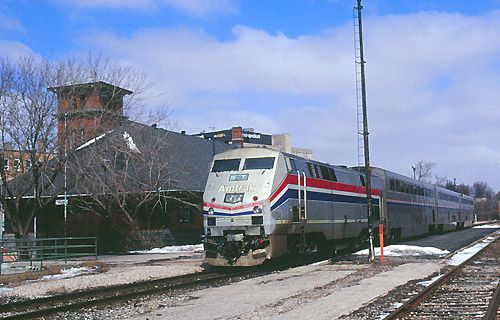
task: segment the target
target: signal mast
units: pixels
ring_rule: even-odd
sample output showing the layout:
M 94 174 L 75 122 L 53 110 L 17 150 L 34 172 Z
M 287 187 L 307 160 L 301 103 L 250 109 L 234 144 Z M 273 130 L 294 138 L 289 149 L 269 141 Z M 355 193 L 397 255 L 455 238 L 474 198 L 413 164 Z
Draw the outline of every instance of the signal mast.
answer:
M 357 19 L 354 20 L 355 28 L 355 41 L 356 63 L 356 77 L 358 110 L 358 137 L 362 134 L 363 140 L 364 170 L 365 174 L 365 185 L 367 200 L 367 215 L 369 239 L 369 261 L 374 261 L 375 257 L 373 245 L 373 233 L 372 210 L 371 179 L 371 171 L 369 155 L 369 147 L 367 114 L 366 101 L 365 73 L 364 66 L 365 63 L 364 58 L 362 32 L 362 26 L 361 11 L 362 9 L 361 0 L 357 0 L 357 7 L 354 8 L 357 10 Z M 360 161 L 360 142 L 358 138 L 358 163 Z M 361 123 L 359 118 L 362 114 L 362 131 L 361 128 Z M 361 106 L 362 112 L 359 111 Z

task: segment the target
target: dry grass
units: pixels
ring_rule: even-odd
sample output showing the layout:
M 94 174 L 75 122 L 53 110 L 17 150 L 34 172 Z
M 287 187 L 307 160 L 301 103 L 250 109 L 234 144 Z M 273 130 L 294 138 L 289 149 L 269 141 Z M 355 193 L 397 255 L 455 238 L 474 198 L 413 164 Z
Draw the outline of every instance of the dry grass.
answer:
M 4 275 L 0 275 L 0 285 L 15 286 L 23 282 L 33 280 L 38 280 L 44 276 L 51 275 L 60 274 L 62 269 L 68 269 L 74 267 L 83 267 L 95 269 L 100 273 L 105 272 L 109 270 L 109 266 L 105 263 L 101 261 L 84 261 L 79 263 L 72 262 L 57 264 L 45 264 L 43 270 L 37 271 L 31 271 L 27 268 L 26 271 L 12 274 Z M 39 266 L 39 263 L 34 263 L 33 266 Z

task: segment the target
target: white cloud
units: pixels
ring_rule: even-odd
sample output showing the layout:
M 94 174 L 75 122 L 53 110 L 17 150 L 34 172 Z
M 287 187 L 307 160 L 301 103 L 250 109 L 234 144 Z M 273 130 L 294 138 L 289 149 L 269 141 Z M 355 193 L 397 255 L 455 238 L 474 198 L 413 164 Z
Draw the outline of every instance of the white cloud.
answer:
M 293 38 L 243 26 L 234 27 L 232 39 L 223 41 L 214 38 L 202 30 L 189 28 L 141 30 L 128 39 L 105 33 L 86 40 L 93 45 L 127 64 L 143 68 L 155 84 L 157 90 L 168 94 L 180 128 L 194 132 L 213 127 L 249 126 L 263 132 L 291 132 L 293 140 L 297 146 L 313 148 L 317 158 L 334 163 L 354 164 L 356 157 L 356 122 L 352 28 L 351 23 L 317 34 Z M 496 30 L 500 30 L 500 10 L 483 16 L 467 16 L 434 12 L 396 16 L 371 17 L 365 20 L 365 43 L 370 137 L 373 164 L 409 175 L 411 165 L 421 159 L 438 163 L 439 174 L 457 178 L 457 182 L 471 183 L 477 180 L 486 180 L 495 189 L 500 189 L 500 171 L 492 158 L 498 159 L 499 122 L 500 44 Z
M 10 31 L 18 32 L 22 32 L 24 31 L 24 27 L 20 21 L 12 17 L 7 16 L 1 13 L 0 14 L 0 31 L 7 31 L 12 32 Z
M 33 55 L 33 56 L 41 58 L 38 54 L 35 54 L 31 48 L 20 42 L 16 41 L 9 41 L 0 39 L 0 56 L 5 58 L 16 59 L 23 56 Z
M 236 12 L 236 8 L 232 1 L 228 0 L 212 0 L 208 1 L 202 0 L 165 0 L 165 3 L 172 7 L 189 14 L 200 17 L 207 17 L 215 14 L 224 13 L 232 13 Z
M 76 0 L 69 2 L 56 0 L 62 5 L 67 6 L 75 6 L 79 8 L 102 8 L 136 10 L 153 10 L 164 6 L 168 6 L 189 15 L 205 18 L 213 15 L 233 13 L 236 12 L 236 7 L 232 0 L 212 0 L 208 1 L 200 0 L 122 0 Z

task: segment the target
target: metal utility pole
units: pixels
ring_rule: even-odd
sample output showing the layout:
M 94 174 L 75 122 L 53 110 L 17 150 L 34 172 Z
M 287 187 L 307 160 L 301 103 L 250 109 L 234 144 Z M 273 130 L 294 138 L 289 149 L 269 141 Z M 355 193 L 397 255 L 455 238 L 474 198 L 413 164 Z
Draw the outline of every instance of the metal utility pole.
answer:
M 359 61 L 355 61 L 360 67 L 361 96 L 363 125 L 363 133 L 362 131 L 363 139 L 364 160 L 365 174 L 365 182 L 367 201 L 367 211 L 369 239 L 369 260 L 372 261 L 375 259 L 373 244 L 373 234 L 372 211 L 371 179 L 371 170 L 369 158 L 369 141 L 368 136 L 369 136 L 367 119 L 366 96 L 364 61 L 363 43 L 362 34 L 362 26 L 361 11 L 362 9 L 361 0 L 357 0 L 357 21 L 359 45 Z
M 68 203 L 67 196 L 67 136 L 67 115 L 65 111 L 64 116 L 64 136 L 65 134 L 64 140 L 65 138 L 64 145 L 64 236 L 66 239 L 67 235 L 67 201 Z

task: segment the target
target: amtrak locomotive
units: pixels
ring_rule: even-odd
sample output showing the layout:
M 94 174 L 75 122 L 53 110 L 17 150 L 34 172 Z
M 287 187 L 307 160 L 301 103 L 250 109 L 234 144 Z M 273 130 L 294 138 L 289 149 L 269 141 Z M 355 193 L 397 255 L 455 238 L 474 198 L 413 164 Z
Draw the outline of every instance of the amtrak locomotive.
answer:
M 227 151 L 215 156 L 209 175 L 203 198 L 203 206 L 205 237 L 204 246 L 207 263 L 216 266 L 250 266 L 260 264 L 266 260 L 289 253 L 301 253 L 318 250 L 333 250 L 358 244 L 368 237 L 365 176 L 361 168 L 351 168 L 330 165 L 265 148 L 247 147 Z M 412 237 L 434 231 L 440 231 L 470 226 L 473 218 L 473 198 L 377 168 L 372 169 L 372 218 L 374 225 L 384 223 L 388 238 Z

